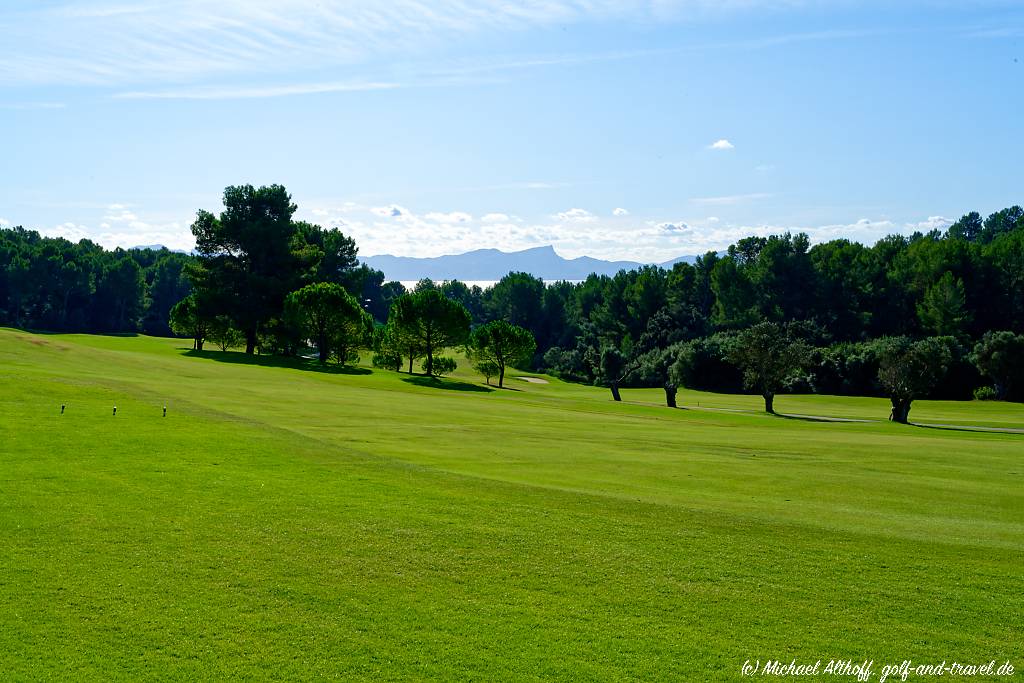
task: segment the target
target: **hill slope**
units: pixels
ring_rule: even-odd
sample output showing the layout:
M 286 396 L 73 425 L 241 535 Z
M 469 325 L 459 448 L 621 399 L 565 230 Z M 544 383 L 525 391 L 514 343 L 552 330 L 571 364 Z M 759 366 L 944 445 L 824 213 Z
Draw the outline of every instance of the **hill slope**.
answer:
M 986 661 L 1012 653 L 1024 610 L 1018 583 L 1024 528 L 1019 436 L 855 423 L 820 423 L 743 413 L 665 409 L 657 391 L 625 391 L 628 403 L 614 405 L 603 390 L 560 383 L 536 384 L 512 380 L 515 390 L 489 391 L 468 373 L 440 383 L 369 369 L 334 372 L 236 353 L 191 354 L 179 339 L 40 335 L 0 330 L 0 552 L 5 559 L 0 594 L 0 668 L 10 678 L 353 678 L 734 680 L 747 658 L 851 658 Z M 933 403 L 914 407 L 922 420 L 1021 422 L 1021 406 Z M 780 410 L 863 416 L 884 415 L 884 402 L 823 397 L 779 397 Z M 757 399 L 681 392 L 682 404 L 743 408 Z

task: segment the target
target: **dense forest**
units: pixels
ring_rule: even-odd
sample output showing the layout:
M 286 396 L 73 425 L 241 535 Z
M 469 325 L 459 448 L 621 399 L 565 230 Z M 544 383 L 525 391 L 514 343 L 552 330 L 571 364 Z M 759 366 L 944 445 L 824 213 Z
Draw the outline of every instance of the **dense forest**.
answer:
M 221 215 L 200 211 L 192 227 L 197 243 L 195 255 L 145 249 L 108 251 L 86 240 L 75 244 L 19 228 L 0 230 L 0 324 L 42 330 L 168 335 L 173 330 L 200 338 L 219 328 L 248 352 L 295 354 L 312 345 L 326 361 L 326 326 L 340 323 L 316 314 L 310 306 L 349 311 L 345 319 L 358 338 L 336 342 L 345 349 L 342 363 L 355 356 L 354 348 L 372 346 L 385 365 L 393 365 L 400 348 L 386 348 L 405 299 L 433 291 L 465 312 L 470 330 L 500 320 L 532 333 L 530 365 L 568 379 L 617 387 L 666 384 L 672 365 L 679 383 L 696 388 L 736 391 L 753 386 L 735 351 L 736 343 L 770 322 L 803 350 L 801 359 L 788 371 L 780 390 L 859 394 L 884 394 L 878 375 L 890 340 L 939 340 L 947 361 L 927 393 L 933 397 L 968 398 L 980 387 L 1006 398 L 1020 398 L 1024 382 L 1018 378 L 1024 332 L 1024 211 L 1018 205 L 987 216 L 971 211 L 945 231 L 886 236 L 871 247 L 842 239 L 812 245 L 804 234 L 744 238 L 727 249 L 666 270 L 652 266 L 608 276 L 592 276 L 580 283 L 546 283 L 526 273 L 511 273 L 487 290 L 457 282 L 421 281 L 412 293 L 358 262 L 355 242 L 339 232 L 292 219 L 296 208 L 283 187 L 227 187 Z M 468 333 L 445 337 L 441 348 L 470 343 Z M 173 325 L 171 308 L 187 297 L 188 305 L 178 307 L 182 324 Z M 419 353 L 410 347 L 404 358 L 409 364 Z M 1002 363 L 1003 371 L 985 372 L 994 363 Z

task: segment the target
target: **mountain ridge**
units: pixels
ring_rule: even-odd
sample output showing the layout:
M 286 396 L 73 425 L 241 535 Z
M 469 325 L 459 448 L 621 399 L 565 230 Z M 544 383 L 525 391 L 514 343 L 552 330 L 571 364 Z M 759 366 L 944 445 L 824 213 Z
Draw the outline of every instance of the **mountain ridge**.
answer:
M 610 261 L 584 256 L 569 259 L 558 255 L 551 244 L 513 252 L 506 252 L 493 248 L 476 249 L 468 252 L 431 257 L 410 257 L 385 254 L 364 257 L 359 260 L 370 267 L 383 271 L 387 280 L 411 281 L 426 278 L 437 280 L 499 280 L 510 272 L 525 272 L 545 280 L 581 280 L 592 274 L 613 275 L 621 270 L 635 269 L 647 265 L 657 265 L 668 269 L 679 262 L 693 263 L 697 257 L 686 255 L 660 263 L 648 263 L 633 261 Z

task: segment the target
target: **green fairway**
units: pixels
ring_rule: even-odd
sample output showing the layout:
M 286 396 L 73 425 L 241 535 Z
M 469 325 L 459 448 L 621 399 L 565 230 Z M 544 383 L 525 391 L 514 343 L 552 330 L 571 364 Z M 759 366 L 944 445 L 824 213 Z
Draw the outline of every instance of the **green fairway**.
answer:
M 4 680 L 91 679 L 393 679 L 736 680 L 745 660 L 870 659 L 877 663 L 1009 660 L 1023 670 L 1024 435 L 889 424 L 885 399 L 780 395 L 775 406 L 782 413 L 874 421 L 830 422 L 763 415 L 760 398 L 679 391 L 681 410 L 665 409 L 660 390 L 623 390 L 624 403 L 612 402 L 608 390 L 558 382 L 528 383 L 512 371 L 503 391 L 462 370 L 441 382 L 365 367 L 346 371 L 231 352 L 189 352 L 190 342 L 162 338 L 43 335 L 0 329 L 0 669 Z M 1023 428 L 1024 408 L 1020 404 L 918 402 L 910 420 L 925 424 Z

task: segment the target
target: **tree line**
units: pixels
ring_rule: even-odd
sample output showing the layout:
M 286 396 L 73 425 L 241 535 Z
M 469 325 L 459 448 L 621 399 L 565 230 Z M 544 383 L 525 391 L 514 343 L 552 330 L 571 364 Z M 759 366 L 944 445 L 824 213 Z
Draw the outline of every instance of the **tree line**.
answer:
M 140 332 L 155 335 L 170 335 L 169 312 L 172 306 L 192 290 L 185 270 L 192 260 L 191 256 L 162 249 L 107 250 L 87 239 L 74 244 L 66 239 L 42 237 L 38 232 L 17 227 L 0 230 L 0 325 L 52 331 L 109 333 Z
M 294 355 L 313 347 L 321 361 L 353 362 L 358 348 L 372 349 L 376 365 L 413 372 L 418 359 L 427 375 L 450 373 L 454 362 L 443 350 L 461 347 L 485 376 L 502 378 L 511 362 L 573 380 L 607 386 L 617 400 L 624 386 L 663 386 L 671 406 L 678 386 L 721 391 L 755 390 L 764 396 L 769 411 L 776 393 L 791 391 L 911 397 L 894 400 L 894 419 L 904 418 L 913 397 L 968 398 L 972 396 L 1021 399 L 1024 388 L 1018 356 L 1024 333 L 1024 210 L 1016 206 L 989 214 L 968 213 L 945 231 L 886 236 L 871 247 L 840 238 L 812 246 L 805 234 L 743 238 L 722 253 L 711 252 L 667 270 L 653 266 L 570 282 L 548 283 L 526 273 L 511 273 L 487 290 L 461 283 L 421 281 L 411 292 L 358 262 L 355 242 L 338 231 L 294 220 L 295 206 L 284 187 L 227 187 L 221 214 L 200 211 L 192 228 L 197 243 L 195 257 L 159 252 L 106 252 L 92 243 L 49 240 L 20 229 L 5 231 L 1 252 L 3 321 L 19 326 L 96 331 L 174 331 L 227 348 L 240 344 L 246 351 Z M 88 271 L 87 283 L 62 308 L 63 278 L 56 275 L 71 264 Z M 179 264 L 176 294 L 188 294 L 171 315 L 161 269 L 171 271 L 169 261 Z M 117 280 L 119 268 L 132 272 L 134 262 L 140 275 Z M 30 269 L 40 274 L 33 281 L 18 274 Z M 509 326 L 495 338 L 498 322 Z M 900 373 L 919 366 L 913 378 Z

